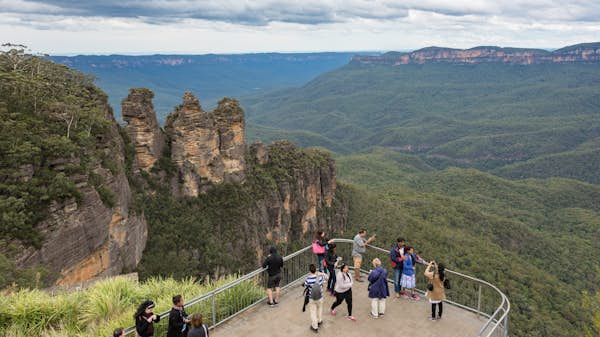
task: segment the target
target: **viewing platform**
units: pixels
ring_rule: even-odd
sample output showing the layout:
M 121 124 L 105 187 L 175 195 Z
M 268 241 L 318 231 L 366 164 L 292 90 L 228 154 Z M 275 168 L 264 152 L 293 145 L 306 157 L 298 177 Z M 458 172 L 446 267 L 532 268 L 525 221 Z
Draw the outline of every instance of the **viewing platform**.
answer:
M 480 329 L 487 319 L 470 312 L 451 305 L 445 305 L 442 319 L 438 321 L 430 321 L 431 306 L 427 298 L 423 297 L 418 301 L 408 299 L 391 297 L 387 299 L 385 316 L 375 319 L 370 317 L 370 301 L 368 297 L 367 282 L 360 283 L 356 282 L 353 287 L 353 314 L 357 319 L 356 323 L 346 319 L 347 310 L 345 301 L 336 308 L 337 316 L 331 316 L 329 308 L 336 298 L 325 294 L 323 305 L 323 323 L 319 330 L 319 335 L 353 337 L 384 336 L 398 336 L 403 335 L 419 337 L 437 337 L 442 336 L 463 337 L 472 337 L 477 335 Z M 283 336 L 290 337 L 310 336 L 314 334 L 310 329 L 310 319 L 308 308 L 306 312 L 301 311 L 303 303 L 302 286 L 296 286 L 286 290 L 281 299 L 281 303 L 275 307 L 270 307 L 264 304 L 247 311 L 230 321 L 214 329 L 214 336 L 275 337 Z
M 447 299 L 444 303 L 442 320 L 430 321 L 431 306 L 422 289 L 426 288 L 427 281 L 424 276 L 424 266 L 417 265 L 417 290 L 422 295 L 419 301 L 391 296 L 387 299 L 385 316 L 375 319 L 370 316 L 370 302 L 367 289 L 368 282 L 355 282 L 353 288 L 353 314 L 357 319 L 356 323 L 347 319 L 346 302 L 336 308 L 337 316 L 331 316 L 329 308 L 335 299 L 324 292 L 323 321 L 319 334 L 350 337 L 393 336 L 408 335 L 422 337 L 509 337 L 508 316 L 510 309 L 510 302 L 504 293 L 492 284 L 474 277 L 446 269 L 446 276 L 451 282 L 451 289 L 446 291 Z M 211 328 L 211 336 L 270 337 L 281 336 L 290 337 L 315 335 L 310 329 L 310 314 L 302 311 L 303 299 L 303 282 L 308 273 L 308 265 L 318 262 L 310 246 L 284 257 L 284 267 L 282 273 L 282 295 L 280 304 L 274 307 L 268 307 L 265 293 L 267 278 L 266 269 L 258 269 L 212 291 L 187 301 L 185 307 L 188 314 L 199 312 L 203 314 L 204 323 Z M 368 269 L 373 258 L 378 257 L 388 271 L 388 277 L 392 277 L 389 259 L 389 250 L 369 245 L 363 257 L 363 268 Z M 335 239 L 337 255 L 342 257 L 345 262 L 351 261 L 352 239 Z M 167 320 L 163 320 L 155 325 L 155 336 L 166 336 Z M 127 329 L 127 336 L 135 336 L 135 329 L 131 327 Z M 393 290 L 392 280 L 388 279 L 392 294 Z M 168 316 L 166 312 L 161 314 L 162 319 Z M 361 269 L 362 274 L 367 274 L 366 270 Z

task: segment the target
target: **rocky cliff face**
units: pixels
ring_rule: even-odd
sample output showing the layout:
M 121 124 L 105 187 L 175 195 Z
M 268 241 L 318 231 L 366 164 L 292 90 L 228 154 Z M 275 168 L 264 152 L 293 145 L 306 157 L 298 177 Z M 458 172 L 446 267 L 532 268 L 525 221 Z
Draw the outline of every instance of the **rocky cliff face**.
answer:
M 97 139 L 96 150 L 106 158 L 110 158 L 110 169 L 104 167 L 100 161 L 89 163 L 90 174 L 71 175 L 70 179 L 74 181 L 82 195 L 81 200 L 69 199 L 62 203 L 54 202 L 50 205 L 48 216 L 36 226 L 45 238 L 39 249 L 24 246 L 15 259 L 19 267 L 41 265 L 58 274 L 57 284 L 61 285 L 74 284 L 100 276 L 111 276 L 135 269 L 141 259 L 147 237 L 147 225 L 143 215 L 131 213 L 132 195 L 129 183 L 125 174 L 124 153 L 124 144 L 118 130 L 118 126 L 106 102 L 104 108 L 104 117 L 109 122 L 108 129 L 101 139 Z M 79 159 L 74 157 L 54 161 L 50 164 L 54 170 L 68 172 L 69 164 L 79 164 Z M 112 204 L 108 205 L 100 193 L 112 195 Z M 94 181 L 102 181 L 100 189 L 98 185 Z
M 559 63 L 578 62 L 591 63 L 600 62 L 600 43 L 589 43 L 576 45 L 563 48 L 550 52 L 545 50 L 533 49 L 504 48 L 492 46 L 482 46 L 464 50 L 447 48 L 430 47 L 407 53 L 399 53 L 393 52 L 384 54 L 380 56 L 356 56 L 352 58 L 351 64 L 377 64 L 397 66 L 409 64 L 442 63 L 470 64 L 479 63 L 498 63 L 519 64 L 523 65 L 547 63 Z
M 190 93 L 186 93 L 183 97 L 183 103 L 173 112 L 168 116 L 165 126 L 166 131 L 171 143 L 171 158 L 177 169 L 181 186 L 177 186 L 183 196 L 196 196 L 209 190 L 212 185 L 223 183 L 242 183 L 245 179 L 245 166 L 244 119 L 243 112 L 237 101 L 226 98 L 220 101 L 217 108 L 211 112 L 205 112 L 200 105 L 199 101 Z
M 127 123 L 125 129 L 135 148 L 135 160 L 136 170 L 140 169 L 148 172 L 154 165 L 161 155 L 165 144 L 165 140 L 157 120 L 152 101 L 154 94 L 150 90 L 143 88 L 131 88 L 128 97 L 122 101 L 122 110 L 123 118 Z

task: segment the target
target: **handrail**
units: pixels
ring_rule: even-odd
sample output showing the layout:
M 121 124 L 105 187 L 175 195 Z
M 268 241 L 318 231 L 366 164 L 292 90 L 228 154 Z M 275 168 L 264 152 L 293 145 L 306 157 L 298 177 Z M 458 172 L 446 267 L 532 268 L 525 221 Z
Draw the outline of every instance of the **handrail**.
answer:
M 503 337 L 508 337 L 508 316 L 510 309 L 510 302 L 507 296 L 495 286 L 488 282 L 474 277 L 450 270 L 446 269 L 447 273 L 475 283 L 479 286 L 478 297 L 478 307 L 474 308 L 470 306 L 449 300 L 445 300 L 450 304 L 461 308 L 484 316 L 488 318 L 485 323 L 481 328 L 476 337 L 490 337 L 492 334 L 500 332 Z M 266 268 L 259 268 L 228 283 L 190 300 L 184 305 L 188 308 L 207 300 L 212 300 L 211 312 L 212 316 L 210 330 L 233 318 L 243 312 L 259 304 L 266 298 L 265 296 L 243 307 L 231 314 L 219 320 L 216 319 L 215 297 L 219 294 L 224 293 L 228 290 L 247 281 L 251 281 L 264 275 Z M 293 261 L 297 262 L 298 270 L 292 270 L 294 272 L 299 270 L 299 275 L 291 279 L 281 288 L 285 289 L 293 286 L 305 276 L 306 265 L 303 265 L 294 258 L 307 258 L 306 254 L 312 255 L 311 246 L 308 246 L 284 257 L 284 262 Z M 493 313 L 489 314 L 481 311 L 480 305 L 481 301 L 481 291 L 483 285 L 494 291 L 499 295 L 501 299 L 500 303 Z M 366 246 L 380 253 L 390 254 L 388 250 L 371 245 Z M 345 243 L 352 244 L 354 240 L 346 239 L 332 239 L 336 243 Z M 134 334 L 136 328 L 133 326 L 126 329 L 126 335 Z M 170 311 L 166 311 L 160 314 L 161 320 L 169 315 Z M 394 280 L 388 279 L 389 283 Z M 368 272 L 361 269 L 361 272 Z M 424 290 L 417 290 L 422 293 Z
M 477 283 L 485 285 L 496 291 L 502 299 L 500 304 L 491 316 L 484 313 L 479 312 L 473 308 L 468 307 L 452 301 L 446 300 L 449 303 L 467 310 L 488 316 L 488 320 L 486 322 L 481 328 L 476 337 L 480 337 L 484 336 L 485 331 L 489 329 L 491 324 L 494 323 L 494 324 L 491 330 L 485 337 L 490 337 L 502 321 L 505 324 L 504 329 L 505 331 L 504 336 L 508 336 L 508 326 L 507 321 L 510 308 L 510 302 L 507 296 L 498 288 L 489 282 L 464 274 L 446 268 L 447 273 L 467 279 Z M 386 254 L 389 254 L 389 250 L 384 249 L 373 245 L 368 245 L 367 247 Z M 346 239 L 334 239 L 334 243 L 348 243 L 352 244 L 354 240 Z M 495 318 L 501 311 L 503 311 L 502 315 L 495 319 Z M 393 280 L 387 279 L 392 283 L 393 283 Z M 360 271 L 366 272 L 364 269 Z

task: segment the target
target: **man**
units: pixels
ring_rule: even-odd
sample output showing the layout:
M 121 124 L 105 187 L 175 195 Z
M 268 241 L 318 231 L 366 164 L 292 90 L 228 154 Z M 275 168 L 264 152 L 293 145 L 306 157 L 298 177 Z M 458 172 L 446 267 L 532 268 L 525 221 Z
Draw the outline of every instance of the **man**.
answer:
M 323 273 L 317 271 L 316 265 L 312 264 L 309 267 L 309 274 L 305 280 L 304 285 L 307 290 L 307 295 L 309 299 L 308 304 L 311 320 L 311 330 L 316 333 L 318 333 L 318 329 L 322 322 L 323 299 L 322 290 L 323 281 L 328 277 Z
M 173 306 L 169 315 L 169 320 L 168 324 L 167 337 L 185 337 L 188 335 L 189 327 L 188 325 L 191 321 L 188 316 L 184 310 L 184 301 L 182 295 L 176 295 L 172 297 Z
M 391 266 L 392 266 L 394 273 L 394 287 L 396 299 L 397 298 L 401 297 L 402 289 L 400 281 L 403 269 L 403 260 L 404 254 L 405 242 L 404 238 L 397 238 L 397 243 L 393 245 L 390 251 Z
M 113 337 L 125 337 L 125 329 L 123 328 L 118 328 L 114 330 Z
M 374 235 L 367 240 L 365 240 L 366 234 L 366 230 L 362 228 L 354 238 L 353 241 L 352 255 L 354 263 L 354 277 L 357 282 L 364 282 L 360 275 L 360 269 L 362 260 L 362 256 L 366 251 L 366 246 L 371 243 L 375 239 L 376 235 Z
M 278 253 L 275 247 L 270 247 L 270 253 L 265 260 L 262 267 L 267 268 L 268 278 L 267 286 L 268 306 L 274 306 L 279 303 L 280 293 L 281 269 L 283 266 L 283 259 Z M 273 298 L 273 289 L 275 289 L 275 298 Z

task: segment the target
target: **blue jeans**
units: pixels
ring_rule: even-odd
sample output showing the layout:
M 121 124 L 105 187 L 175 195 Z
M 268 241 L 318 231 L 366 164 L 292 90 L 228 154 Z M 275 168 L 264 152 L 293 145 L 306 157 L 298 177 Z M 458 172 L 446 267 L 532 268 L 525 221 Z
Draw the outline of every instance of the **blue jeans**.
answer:
M 325 271 L 322 269 L 324 268 L 323 265 L 323 261 L 325 257 L 324 254 L 322 255 L 317 255 L 318 260 L 318 264 L 317 266 L 319 271 L 321 272 Z
M 327 289 L 332 293 L 334 293 L 334 289 L 336 281 L 336 276 L 335 271 L 333 266 L 331 267 L 327 267 L 328 271 L 330 275 L 328 280 Z
M 402 270 L 400 269 L 394 269 L 394 289 L 396 293 L 400 293 L 401 291 L 401 286 L 400 282 L 402 273 Z

